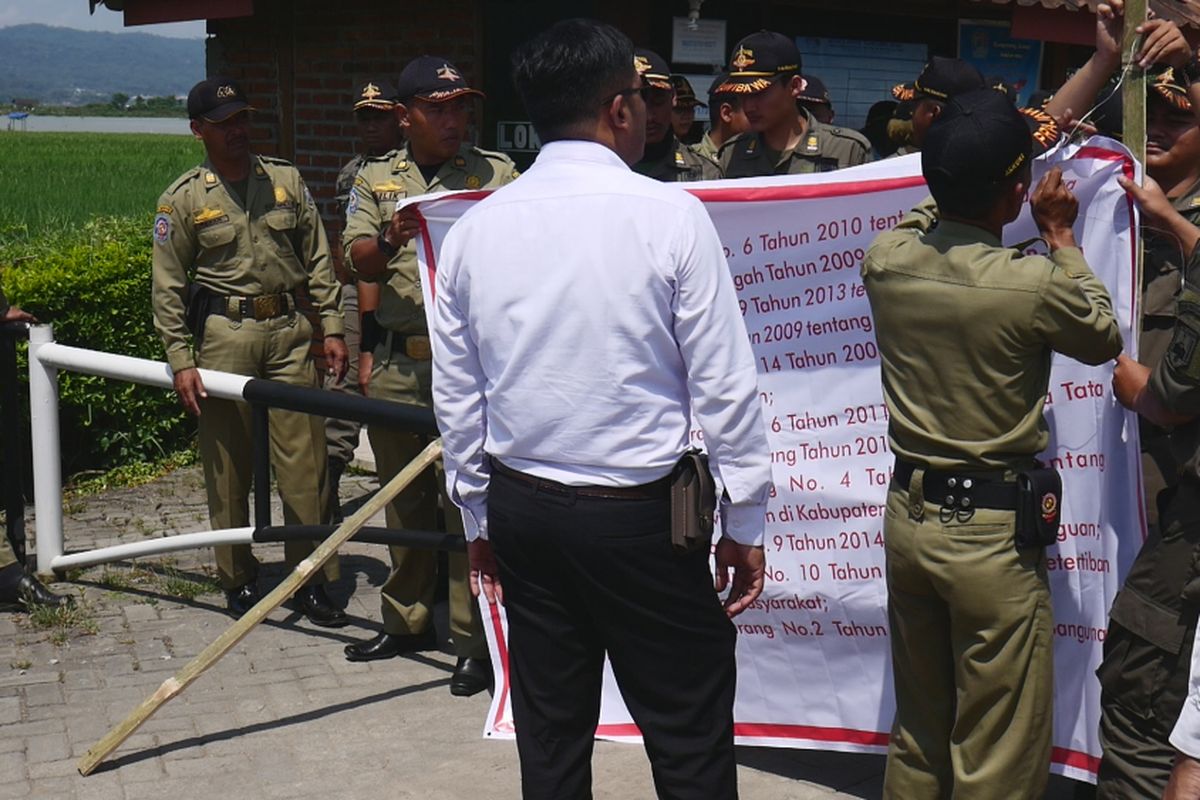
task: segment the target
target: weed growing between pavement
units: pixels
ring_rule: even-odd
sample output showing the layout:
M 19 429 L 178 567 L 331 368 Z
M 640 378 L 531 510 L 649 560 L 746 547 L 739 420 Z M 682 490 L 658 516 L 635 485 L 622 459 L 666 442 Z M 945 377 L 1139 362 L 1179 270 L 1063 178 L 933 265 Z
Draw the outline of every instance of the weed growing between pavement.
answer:
M 57 646 L 61 646 L 66 643 L 74 636 L 96 635 L 99 628 L 90 606 L 81 593 L 74 604 L 61 606 L 36 606 L 28 613 L 26 623 L 28 627 L 36 631 L 47 632 L 49 641 Z
M 151 461 L 140 461 L 122 465 L 106 471 L 84 471 L 73 476 L 71 484 L 66 489 L 66 493 L 73 497 L 80 497 L 94 495 L 111 489 L 135 487 L 155 480 L 176 469 L 193 465 L 198 463 L 198 450 L 193 446 L 171 453 L 160 459 Z
M 201 596 L 218 594 L 221 588 L 216 580 L 206 575 L 198 578 L 183 574 L 171 565 L 167 565 L 149 567 L 140 565 L 127 569 L 122 569 L 105 566 L 102 573 L 95 579 L 97 583 L 115 592 L 149 592 L 190 602 Z M 147 597 L 138 601 L 154 605 L 158 602 L 157 598 Z
M 33 662 L 28 659 L 19 659 L 9 663 L 12 669 L 24 671 L 32 667 Z

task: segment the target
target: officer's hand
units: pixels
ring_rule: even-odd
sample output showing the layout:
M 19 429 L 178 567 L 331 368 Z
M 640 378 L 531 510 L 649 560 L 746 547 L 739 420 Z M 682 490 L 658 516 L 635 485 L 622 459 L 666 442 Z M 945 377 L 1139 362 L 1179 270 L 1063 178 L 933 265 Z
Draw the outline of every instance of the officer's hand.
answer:
M 490 605 L 503 604 L 503 592 L 500 581 L 498 566 L 490 542 L 484 538 L 467 542 L 467 552 L 469 564 L 469 579 L 472 595 L 477 599 L 482 591 Z
M 200 399 L 207 399 L 207 394 L 197 368 L 188 368 L 175 373 L 173 377 L 173 386 L 181 404 L 186 411 L 193 416 L 199 416 L 201 412 L 199 403 Z
M 715 558 L 716 563 L 715 586 L 717 593 L 724 591 L 727 585 L 732 585 L 724 604 L 727 615 L 731 618 L 736 616 L 748 608 L 753 601 L 762 593 L 765 577 L 765 552 L 762 546 L 744 545 L 724 536 L 718 541 Z M 730 568 L 734 569 L 731 583 L 728 572 Z
M 2 318 L 2 322 L 23 322 L 33 324 L 38 320 L 30 313 L 25 311 L 18 307 L 12 306 L 7 309 Z
M 1081 139 L 1085 139 L 1092 136 L 1096 135 L 1100 132 L 1097 127 L 1091 123 L 1079 119 L 1073 109 L 1067 108 L 1062 115 L 1055 119 L 1061 130 L 1066 131 L 1073 138 L 1077 137 Z
M 1073 226 L 1078 214 L 1078 200 L 1063 182 L 1061 167 L 1052 167 L 1043 178 L 1035 190 L 1031 199 L 1032 214 L 1039 230 L 1052 251 L 1064 247 L 1075 247 Z
M 1152 178 L 1147 175 L 1144 179 L 1144 186 L 1140 186 L 1135 182 L 1122 176 L 1117 178 L 1119 184 L 1131 197 L 1138 205 L 1147 222 L 1162 227 L 1170 217 L 1178 213 L 1168 199 L 1158 183 Z
M 1200 800 L 1200 760 L 1195 759 L 1181 753 L 1177 753 L 1175 761 L 1168 784 L 1163 795 L 1163 800 Z
M 1157 63 L 1165 64 L 1177 68 L 1185 66 L 1194 56 L 1194 52 L 1175 22 L 1163 19 L 1151 19 L 1136 29 L 1143 37 L 1142 48 L 1135 58 L 1141 68 L 1145 69 Z
M 409 205 L 396 210 L 391 219 L 385 237 L 389 243 L 399 247 L 403 247 L 416 236 L 419 231 L 419 218 L 415 206 Z
M 358 360 L 358 383 L 361 393 L 364 397 L 369 396 L 368 392 L 373 365 L 373 353 L 367 352 L 360 352 Z
M 325 336 L 324 341 L 324 353 L 328 374 L 334 378 L 339 383 L 344 379 L 348 368 L 348 352 L 343 336 Z
M 1113 375 L 1112 386 L 1114 395 L 1125 408 L 1136 411 L 1138 396 L 1148 383 L 1150 375 L 1150 369 L 1123 354 L 1118 357 Z

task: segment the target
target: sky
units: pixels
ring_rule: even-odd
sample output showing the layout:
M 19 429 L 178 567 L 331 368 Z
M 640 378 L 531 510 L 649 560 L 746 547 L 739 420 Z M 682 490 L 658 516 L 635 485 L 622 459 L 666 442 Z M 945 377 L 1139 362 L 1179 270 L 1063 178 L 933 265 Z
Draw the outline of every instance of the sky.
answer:
M 98 6 L 95 15 L 89 14 L 89 0 L 0 0 L 0 28 L 21 24 L 34 23 L 88 30 L 116 32 L 140 32 L 181 38 L 203 38 L 205 34 L 205 21 L 123 27 L 123 14 Z

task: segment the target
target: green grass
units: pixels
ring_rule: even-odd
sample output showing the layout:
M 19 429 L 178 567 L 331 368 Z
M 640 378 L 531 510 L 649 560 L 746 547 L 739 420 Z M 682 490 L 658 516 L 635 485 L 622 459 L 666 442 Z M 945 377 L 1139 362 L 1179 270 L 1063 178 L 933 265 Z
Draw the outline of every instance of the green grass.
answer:
M 148 134 L 41 133 L 0 131 L 0 244 L 79 227 L 95 216 L 150 216 L 154 211 L 157 198 L 180 174 L 203 161 L 203 146 L 192 137 Z

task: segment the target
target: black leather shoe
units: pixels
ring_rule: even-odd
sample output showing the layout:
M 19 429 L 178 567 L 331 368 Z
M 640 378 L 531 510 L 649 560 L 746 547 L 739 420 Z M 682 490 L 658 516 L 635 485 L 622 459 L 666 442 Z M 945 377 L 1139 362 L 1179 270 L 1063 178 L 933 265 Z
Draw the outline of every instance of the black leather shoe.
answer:
M 236 588 L 225 591 L 228 612 L 236 619 L 241 617 L 255 605 L 259 599 L 256 584 L 252 582 Z
M 314 625 L 333 628 L 342 627 L 348 624 L 349 620 L 344 611 L 332 605 L 323 585 L 318 584 L 301 588 L 293 598 L 293 607 L 302 614 Z
M 437 645 L 436 632 L 432 626 L 421 634 L 405 634 L 401 635 L 382 632 L 370 640 L 347 645 L 344 649 L 347 660 L 358 662 L 386 659 L 413 652 L 435 649 Z
M 72 606 L 73 600 L 69 597 L 53 593 L 40 582 L 34 575 L 25 574 L 17 584 L 17 592 L 21 603 L 28 609 L 35 606 L 58 607 Z
M 450 693 L 455 696 L 471 696 L 489 688 L 493 677 L 492 665 L 488 658 L 478 658 L 460 657 L 457 661 L 455 670 L 450 683 Z

